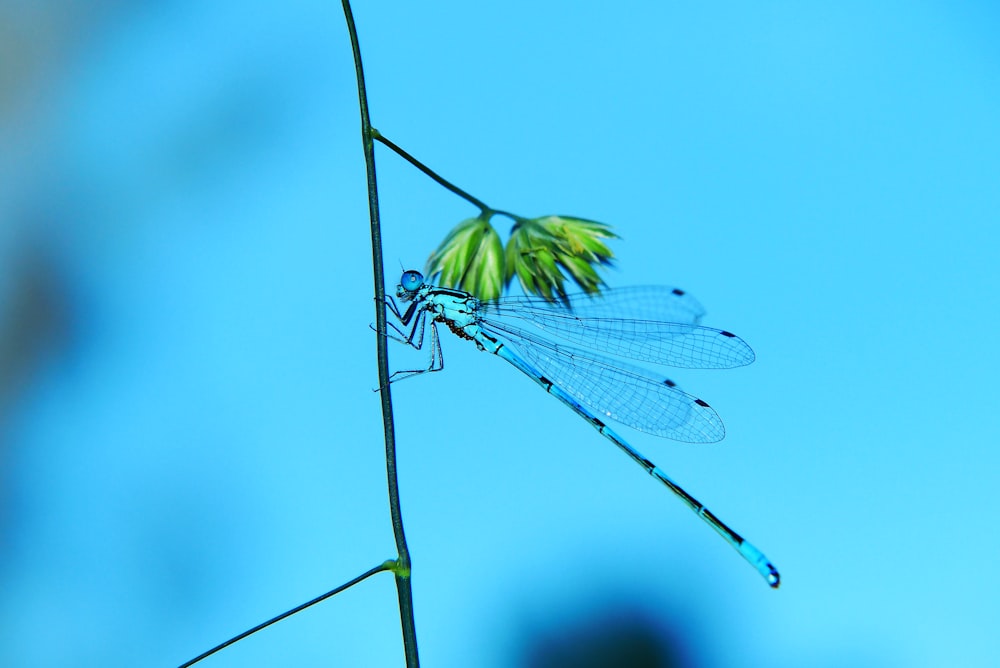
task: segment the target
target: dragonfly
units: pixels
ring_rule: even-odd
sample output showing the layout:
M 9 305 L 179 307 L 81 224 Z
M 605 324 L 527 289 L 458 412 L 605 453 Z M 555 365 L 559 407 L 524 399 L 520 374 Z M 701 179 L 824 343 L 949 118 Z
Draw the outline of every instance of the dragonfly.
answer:
M 442 324 L 458 337 L 473 342 L 477 348 L 506 360 L 571 409 L 672 492 L 735 549 L 775 589 L 781 584 L 779 572 L 759 549 L 739 535 L 606 424 L 611 419 L 639 431 L 684 442 L 705 443 L 720 441 L 726 433 L 720 417 L 706 402 L 681 390 L 674 382 L 618 358 L 684 368 L 735 368 L 755 361 L 751 347 L 733 333 L 699 325 L 704 310 L 696 300 L 681 289 L 663 287 L 609 288 L 598 295 L 571 295 L 562 303 L 517 295 L 484 302 L 464 291 L 430 285 L 419 271 L 407 270 L 402 273 L 395 296 L 408 306 L 403 313 L 391 297 L 385 303 L 400 324 L 390 323 L 391 337 L 422 351 L 428 329 L 430 358 L 426 368 L 393 372 L 389 382 L 445 368 L 437 324 Z

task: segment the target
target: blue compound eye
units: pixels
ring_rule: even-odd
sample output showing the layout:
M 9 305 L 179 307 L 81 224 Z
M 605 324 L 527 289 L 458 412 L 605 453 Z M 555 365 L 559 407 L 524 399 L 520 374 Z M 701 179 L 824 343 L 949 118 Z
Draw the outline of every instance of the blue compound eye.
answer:
M 400 280 L 400 285 L 406 292 L 413 292 L 421 288 L 423 284 L 423 275 L 419 272 L 414 270 L 410 270 L 403 273 Z

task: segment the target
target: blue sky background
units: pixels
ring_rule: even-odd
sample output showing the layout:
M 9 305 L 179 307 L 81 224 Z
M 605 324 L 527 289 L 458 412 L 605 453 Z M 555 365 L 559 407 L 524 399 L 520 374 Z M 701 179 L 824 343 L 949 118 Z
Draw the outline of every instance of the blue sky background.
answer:
M 545 3 L 356 3 L 374 126 L 447 177 L 492 205 L 528 216 L 563 213 L 606 221 L 621 235 L 609 285 L 669 284 L 684 287 L 707 307 L 706 324 L 736 331 L 757 350 L 757 363 L 740 370 L 673 374 L 721 413 L 729 433 L 722 443 L 695 447 L 622 430 L 643 451 L 770 557 L 783 574 L 783 588 L 772 592 L 730 548 L 593 430 L 511 367 L 448 335 L 445 372 L 394 387 L 403 510 L 414 563 L 413 586 L 422 659 L 427 666 L 523 666 L 537 643 L 634 623 L 675 644 L 691 666 L 989 666 L 995 661 L 1000 595 L 997 481 L 998 212 L 1000 208 L 1000 14 L 991 3 Z M 0 664 L 14 666 L 174 666 L 249 626 L 325 591 L 394 555 L 387 503 L 375 360 L 369 231 L 353 67 L 340 6 L 330 2 L 48 2 L 0 4 L 0 352 L 0 590 Z M 403 665 L 392 577 L 382 575 L 210 659 L 204 666 Z M 387 277 L 420 266 L 448 229 L 475 211 L 382 148 L 378 155 Z M 414 358 L 393 347 L 397 367 Z

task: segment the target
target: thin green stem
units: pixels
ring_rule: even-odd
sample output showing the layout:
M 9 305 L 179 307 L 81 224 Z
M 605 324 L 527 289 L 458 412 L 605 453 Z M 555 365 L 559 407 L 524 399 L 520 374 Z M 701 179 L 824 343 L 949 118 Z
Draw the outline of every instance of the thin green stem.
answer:
M 488 205 L 446 180 L 396 144 L 373 128 L 373 139 L 380 142 L 392 150 L 426 175 L 448 190 L 478 207 L 485 213 L 493 211 Z
M 445 179 L 416 158 L 373 128 L 373 139 L 382 143 L 419 170 L 446 189 L 480 208 L 483 215 L 488 216 L 493 214 L 505 216 L 519 222 L 522 218 L 511 213 L 493 208 L 477 198 Z
M 188 668 L 223 649 L 265 628 L 327 599 L 343 591 L 377 573 L 388 570 L 394 570 L 396 566 L 396 561 L 388 560 L 346 583 L 334 589 L 268 620 L 224 642 L 183 664 L 178 668 Z
M 411 563 L 404 532 L 398 492 L 393 414 L 389 381 L 384 280 L 379 211 L 372 126 L 370 120 L 359 42 L 349 0 L 341 0 L 351 42 L 357 80 L 361 120 L 361 131 L 366 167 L 371 230 L 374 287 L 375 293 L 377 359 L 385 444 L 388 491 L 392 524 L 398 555 L 398 568 L 394 571 L 401 621 L 405 658 L 407 668 L 419 667 L 410 575 Z

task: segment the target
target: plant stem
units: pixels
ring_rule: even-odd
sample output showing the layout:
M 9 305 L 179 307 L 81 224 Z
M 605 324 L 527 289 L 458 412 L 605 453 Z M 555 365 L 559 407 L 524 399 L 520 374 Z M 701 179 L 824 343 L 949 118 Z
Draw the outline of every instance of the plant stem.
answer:
M 339 593 L 377 573 L 395 568 L 394 562 L 388 561 L 377 566 L 348 582 L 311 600 L 266 621 L 224 642 L 183 664 L 178 668 L 188 668 L 223 649 L 267 627 L 331 597 Z
M 385 444 L 387 479 L 391 518 L 398 555 L 398 566 L 394 571 L 401 621 L 405 658 L 407 668 L 419 667 L 410 575 L 411 565 L 403 527 L 398 491 L 393 414 L 389 380 L 383 263 L 373 137 L 369 113 L 359 42 L 349 0 L 342 0 L 343 7 L 351 42 L 358 88 L 363 148 L 365 157 L 371 229 L 374 288 L 375 292 L 377 361 Z
M 385 145 L 426 175 L 446 189 L 471 203 L 479 208 L 484 216 L 494 214 L 504 216 L 516 221 L 522 220 L 519 216 L 505 211 L 494 209 L 483 202 L 442 177 L 406 151 L 380 133 L 377 129 L 372 128 L 373 139 Z

